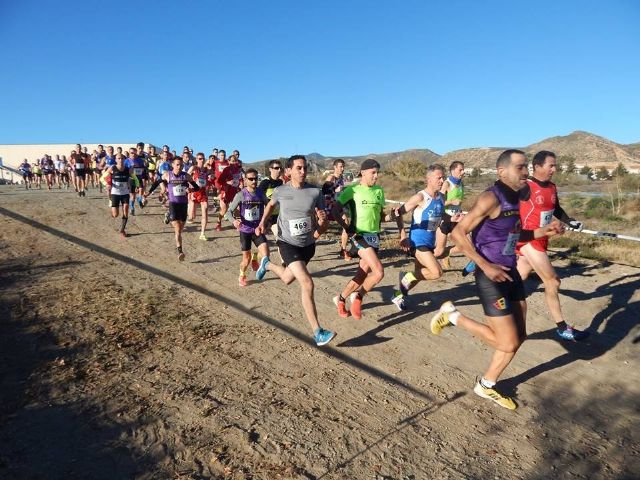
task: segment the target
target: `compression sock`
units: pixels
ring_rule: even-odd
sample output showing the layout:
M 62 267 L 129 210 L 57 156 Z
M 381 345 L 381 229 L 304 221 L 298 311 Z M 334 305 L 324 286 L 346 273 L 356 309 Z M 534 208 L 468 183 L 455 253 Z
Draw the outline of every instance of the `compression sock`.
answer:
M 126 225 L 128 220 L 128 217 L 123 216 L 121 220 L 121 225 L 120 232 L 124 232 L 125 230 Z

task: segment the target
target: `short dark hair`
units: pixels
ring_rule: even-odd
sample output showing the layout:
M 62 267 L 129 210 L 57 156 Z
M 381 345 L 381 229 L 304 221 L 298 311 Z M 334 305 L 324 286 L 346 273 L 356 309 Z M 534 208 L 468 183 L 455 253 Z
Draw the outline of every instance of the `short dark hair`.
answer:
M 196 158 L 198 156 L 203 156 L 201 157 L 205 158 L 205 154 L 203 152 L 199 152 L 196 154 Z
M 218 152 L 220 155 L 220 153 L 224 153 L 226 157 L 226 151 L 224 149 L 220 149 Z
M 259 175 L 258 174 L 257 170 L 253 168 L 248 168 L 244 173 L 245 177 L 250 173 L 257 175 Z
M 460 161 L 455 161 L 451 163 L 449 167 L 449 172 L 453 172 L 458 166 L 463 166 L 464 168 L 464 163 Z
M 269 164 L 269 166 L 270 168 L 274 166 L 278 166 L 282 167 L 282 164 L 280 160 L 272 160 Z
M 104 148 L 105 147 L 101 144 L 99 144 L 98 147 L 100 147 Z
M 507 149 L 500 154 L 496 162 L 496 168 L 504 168 L 510 165 L 511 159 L 512 154 L 519 154 L 526 155 L 523 151 L 516 149 Z
M 144 142 L 138 142 L 136 146 L 139 147 L 144 148 L 144 144 L 145 146 Z
M 537 152 L 534 156 L 532 162 L 533 167 L 539 166 L 543 166 L 545 162 L 547 157 L 551 157 L 556 158 L 556 154 L 554 152 L 542 150 L 542 151 Z
M 435 164 L 429 165 L 427 169 L 427 174 L 428 174 L 434 171 L 439 170 L 444 174 L 445 172 L 445 168 L 442 164 L 436 163 Z M 460 163 L 462 162 L 457 162 Z
M 334 159 L 333 165 L 334 167 L 339 164 L 345 165 L 345 161 L 343 159 L 339 158 L 335 160 Z
M 295 160 L 303 160 L 306 165 L 307 160 L 305 156 L 304 155 L 296 154 L 297 155 L 290 156 L 286 161 L 286 165 L 285 163 L 286 168 L 292 168 Z

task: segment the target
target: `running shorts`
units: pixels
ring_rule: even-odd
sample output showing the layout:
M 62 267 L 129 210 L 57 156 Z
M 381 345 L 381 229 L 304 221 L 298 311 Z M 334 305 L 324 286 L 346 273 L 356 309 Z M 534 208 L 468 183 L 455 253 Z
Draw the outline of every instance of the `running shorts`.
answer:
M 201 188 L 197 191 L 192 193 L 192 201 L 196 203 L 207 203 L 208 201 L 208 197 L 206 189 L 202 188 Z
M 528 242 L 518 242 L 516 248 L 516 254 L 521 256 L 520 250 L 525 244 L 529 243 L 536 250 L 542 252 L 546 252 L 547 250 L 549 238 L 547 237 L 543 237 L 541 238 L 535 239 Z
M 514 280 L 502 282 L 495 282 L 489 279 L 480 268 L 476 268 L 475 275 L 475 279 L 480 299 L 485 315 L 489 317 L 499 317 L 509 315 L 513 313 L 513 303 L 526 300 L 524 284 L 516 268 L 510 269 L 507 273 Z
M 186 222 L 187 218 L 187 207 L 188 207 L 187 203 L 175 203 L 169 202 L 169 215 L 170 221 L 177 221 Z
M 130 195 L 128 194 L 120 195 L 116 195 L 112 194 L 110 195 L 111 207 L 116 208 L 120 206 L 121 205 L 126 205 L 129 203 Z
M 357 234 L 349 239 L 350 243 L 350 247 L 348 251 L 349 256 L 354 258 L 358 257 L 358 251 L 362 249 L 373 248 L 377 254 L 379 247 L 379 235 L 376 233 L 372 233 L 370 234 Z
M 77 170 L 75 171 L 76 177 L 77 177 L 81 179 L 85 179 L 86 177 L 86 169 L 81 169 L 83 170 Z
M 267 242 L 266 238 L 264 234 L 258 235 L 252 233 L 240 232 L 240 241 L 241 251 L 245 252 L 251 250 L 251 245 L 252 243 L 257 247 L 266 242 Z
M 302 261 L 306 264 L 308 264 L 315 254 L 315 243 L 304 247 L 300 247 L 292 245 L 278 239 L 277 245 L 284 264 L 287 265 L 297 261 Z
M 416 251 L 425 252 L 429 252 L 433 253 L 434 251 L 434 247 L 427 246 L 425 245 L 415 246 L 411 245 L 410 252 L 411 256 L 415 257 L 415 255 Z
M 457 226 L 457 222 L 452 222 L 451 219 L 452 217 L 448 214 L 443 212 L 442 215 L 442 220 L 439 227 L 441 232 L 446 235 L 450 234 L 455 227 Z

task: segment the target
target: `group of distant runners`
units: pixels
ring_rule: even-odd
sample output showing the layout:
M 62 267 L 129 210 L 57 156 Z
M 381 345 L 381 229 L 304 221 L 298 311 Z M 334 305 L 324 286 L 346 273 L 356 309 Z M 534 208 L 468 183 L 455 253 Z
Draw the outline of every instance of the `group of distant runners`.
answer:
M 526 295 L 523 281 L 534 270 L 544 283 L 545 299 L 561 340 L 580 341 L 589 334 L 566 323 L 559 304 L 559 279 L 547 255 L 548 238 L 564 233 L 566 225 L 578 231 L 583 225 L 567 215 L 560 206 L 555 185 L 550 181 L 556 169 L 556 154 L 543 150 L 533 157 L 533 175 L 530 179 L 526 154 L 514 148 L 501 153 L 496 162 L 498 181 L 480 195 L 468 212 L 461 211 L 464 198 L 464 163 L 454 161 L 447 170 L 440 164 L 428 165 L 424 188 L 396 208 L 388 208 L 383 188 L 377 184 L 380 166 L 374 158 L 363 161 L 357 178 L 349 183 L 344 176 L 345 161 L 338 159 L 333 162 L 333 170 L 320 187 L 307 183 L 308 165 L 305 156 L 295 155 L 283 162 L 276 160 L 269 162 L 267 175 L 258 183 L 261 176 L 255 168 L 243 168 L 237 149 L 227 158 L 225 150 L 215 150 L 208 156 L 185 147 L 179 156 L 165 145 L 160 153 L 141 143 L 125 152 L 100 147 L 90 156 L 79 144 L 71 154 L 68 168 L 59 169 L 56 159 L 47 187 L 51 189 L 62 171 L 81 197 L 85 195 L 87 175 L 98 175 L 93 185 L 108 192 L 112 218 L 121 218 L 119 233 L 125 238 L 128 216 L 146 205 L 148 196 L 160 188 L 159 199 L 167 208 L 164 221 L 173 225 L 178 260 L 184 260 L 182 233 L 186 222 L 194 222 L 199 210 L 201 218 L 200 240 L 205 240 L 210 207 L 216 202 L 217 220 L 214 230 L 221 231 L 223 218 L 238 230 L 241 255 L 238 286 L 247 287 L 247 272 L 250 266 L 259 282 L 269 271 L 288 285 L 297 279 L 300 286 L 302 307 L 317 346 L 327 345 L 335 336 L 335 332 L 320 327 L 314 295 L 314 282 L 307 265 L 315 255 L 316 240 L 325 233 L 333 220 L 341 229 L 340 258 L 357 260 L 356 272 L 333 299 L 339 317 L 360 320 L 366 295 L 384 279 L 384 267 L 378 256 L 383 222 L 395 221 L 399 231 L 399 247 L 413 258 L 413 268 L 401 272 L 391 302 L 400 311 L 410 308 L 408 295 L 421 281 L 437 281 L 449 265 L 449 254 L 459 252 L 470 260 L 466 271 L 475 270 L 475 282 L 486 321 L 481 323 L 463 314 L 450 300 L 443 303 L 429 325 L 434 335 L 446 327 L 456 326 L 468 331 L 495 350 L 489 365 L 473 389 L 476 394 L 509 409 L 516 409 L 516 403 L 493 388 L 526 337 Z M 273 234 L 280 261 L 273 261 L 268 239 Z M 405 230 L 404 217 L 409 215 L 410 225 Z M 21 168 L 28 177 L 26 160 Z

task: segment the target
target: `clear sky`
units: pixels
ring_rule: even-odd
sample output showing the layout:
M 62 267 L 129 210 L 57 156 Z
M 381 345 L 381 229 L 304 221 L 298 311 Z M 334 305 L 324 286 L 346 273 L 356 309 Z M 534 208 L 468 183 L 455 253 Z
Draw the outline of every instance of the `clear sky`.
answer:
M 312 151 L 332 156 L 390 152 L 413 148 L 428 148 L 440 153 L 473 146 L 525 146 L 547 137 L 584 129 L 622 143 L 640 142 L 640 2 L 635 0 L 514 2 L 510 1 L 284 1 L 152 0 L 68 1 L 0 0 L 0 143 L 62 143 L 140 140 L 179 149 L 185 144 L 208 153 L 213 146 L 240 150 L 245 162 Z

